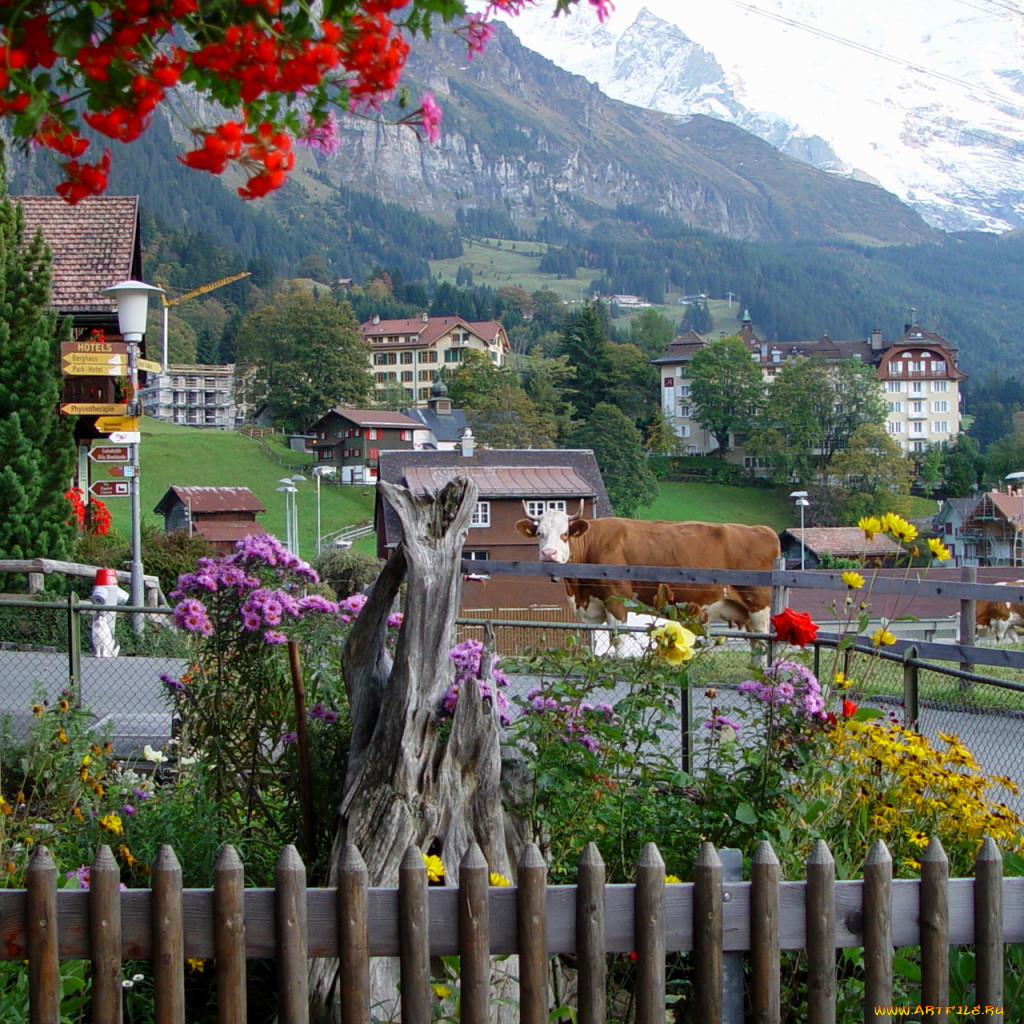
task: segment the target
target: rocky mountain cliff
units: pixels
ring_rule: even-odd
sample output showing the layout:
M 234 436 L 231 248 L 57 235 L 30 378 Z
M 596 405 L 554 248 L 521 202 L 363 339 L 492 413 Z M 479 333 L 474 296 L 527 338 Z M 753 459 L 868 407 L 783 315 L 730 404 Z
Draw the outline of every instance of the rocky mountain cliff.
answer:
M 349 118 L 343 126 L 341 147 L 333 156 L 317 158 L 317 169 L 326 179 L 410 206 L 442 221 L 451 222 L 459 209 L 483 208 L 502 211 L 525 226 L 549 216 L 579 227 L 614 218 L 618 204 L 635 204 L 683 219 L 687 224 L 738 239 L 787 240 L 841 238 L 870 243 L 918 242 L 932 237 L 931 229 L 896 197 L 871 184 L 831 175 L 790 158 L 741 128 L 703 116 L 682 119 L 609 99 L 599 88 L 522 46 L 511 32 L 500 25 L 483 58 L 469 63 L 462 42 L 441 35 L 416 49 L 406 82 L 432 90 L 444 113 L 442 141 L 436 146 L 423 145 L 409 130 Z

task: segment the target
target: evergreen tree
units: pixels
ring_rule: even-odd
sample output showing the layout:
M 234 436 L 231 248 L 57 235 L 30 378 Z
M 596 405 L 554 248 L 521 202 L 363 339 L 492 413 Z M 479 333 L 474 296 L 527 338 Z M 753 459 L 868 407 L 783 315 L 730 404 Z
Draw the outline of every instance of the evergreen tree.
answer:
M 74 457 L 72 425 L 67 418 L 56 415 L 60 397 L 59 350 L 55 313 L 49 310 L 52 257 L 40 233 L 26 243 L 24 220 L 20 207 L 7 198 L 0 202 L 0 557 L 15 559 L 46 558 L 65 559 L 71 556 L 77 531 L 71 521 L 71 507 L 65 495 L 71 480 Z
M 607 383 L 611 368 L 607 350 L 609 345 L 607 327 L 597 304 L 588 301 L 579 312 L 572 316 L 561 333 L 560 355 L 568 356 L 568 365 L 576 369 L 576 380 L 568 393 L 580 417 L 588 417 L 598 404 L 605 400 Z
M 620 410 L 608 403 L 598 403 L 585 423 L 570 434 L 568 441 L 570 447 L 592 449 L 602 475 L 609 498 L 616 515 L 632 517 L 655 500 L 659 491 L 657 479 L 647 466 L 640 432 Z

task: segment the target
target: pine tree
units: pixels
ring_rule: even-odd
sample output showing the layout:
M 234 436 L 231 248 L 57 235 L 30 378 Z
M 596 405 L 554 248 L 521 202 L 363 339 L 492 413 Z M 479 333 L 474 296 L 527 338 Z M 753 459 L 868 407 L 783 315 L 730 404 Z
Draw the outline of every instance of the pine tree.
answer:
M 26 243 L 23 211 L 5 196 L 0 203 L 0 557 L 18 559 L 41 557 L 64 559 L 71 555 L 77 530 L 71 520 L 71 507 L 65 495 L 71 478 L 74 456 L 72 425 L 58 414 L 60 391 L 59 354 L 55 312 L 50 310 L 51 255 L 40 233 Z

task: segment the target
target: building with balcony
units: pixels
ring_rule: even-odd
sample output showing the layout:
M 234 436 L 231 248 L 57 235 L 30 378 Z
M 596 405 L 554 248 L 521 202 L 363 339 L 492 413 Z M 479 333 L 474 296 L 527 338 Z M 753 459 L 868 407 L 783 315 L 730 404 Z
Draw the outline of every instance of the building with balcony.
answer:
M 404 400 L 414 406 L 426 407 L 431 397 L 431 390 L 439 369 L 455 369 L 463 360 L 467 351 L 486 353 L 496 367 L 503 366 L 509 349 L 509 341 L 504 327 L 496 321 L 468 322 L 457 316 L 431 317 L 424 313 L 417 319 L 382 320 L 377 315 L 360 325 L 361 334 L 370 346 L 370 359 L 376 391 L 383 391 L 400 387 L 404 392 Z
M 244 425 L 244 414 L 236 399 L 234 365 L 172 364 L 162 374 L 152 375 L 146 387 L 141 389 L 140 394 L 145 415 L 173 423 L 209 429 L 232 430 Z

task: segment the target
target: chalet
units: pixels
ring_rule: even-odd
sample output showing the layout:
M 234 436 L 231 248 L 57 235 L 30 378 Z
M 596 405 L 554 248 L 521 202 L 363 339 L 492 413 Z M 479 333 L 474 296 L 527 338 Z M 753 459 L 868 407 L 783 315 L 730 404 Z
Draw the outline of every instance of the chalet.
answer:
M 171 486 L 153 511 L 164 517 L 164 528 L 167 533 L 185 530 L 203 537 L 219 552 L 231 552 L 237 542 L 247 536 L 267 533 L 255 517 L 267 509 L 246 487 L 210 486 Z
M 486 561 L 538 561 L 537 542 L 516 532 L 515 523 L 524 516 L 524 508 L 532 516 L 539 516 L 548 508 L 562 508 L 574 513 L 582 506 L 585 518 L 596 518 L 613 514 L 592 450 L 523 450 L 478 449 L 468 431 L 458 451 L 382 451 L 380 455 L 380 479 L 408 487 L 412 492 L 435 491 L 460 474 L 474 480 L 479 490 L 478 502 L 464 547 L 464 558 L 478 562 L 481 569 L 463 582 L 462 611 L 566 609 L 565 584 L 540 577 L 487 576 Z M 388 558 L 401 538 L 401 529 L 397 514 L 378 493 L 375 514 L 378 556 Z
M 809 527 L 803 530 L 798 527 L 785 530 L 780 534 L 782 554 L 790 568 L 800 566 L 802 548 L 804 565 L 807 570 L 818 568 L 824 556 L 856 560 L 869 567 L 893 566 L 903 549 L 886 534 L 877 534 L 871 539 L 866 538 L 863 531 L 856 527 L 814 528 Z
M 951 557 L 948 564 L 953 566 L 978 565 L 978 559 L 975 540 L 964 535 L 964 524 L 979 503 L 980 496 L 976 494 L 966 498 L 949 498 L 941 502 L 938 512 L 933 521 L 933 527 L 936 534 L 950 552 Z
M 377 481 L 379 456 L 384 449 L 413 450 L 414 432 L 420 426 L 419 422 L 401 413 L 382 410 L 369 410 L 338 408 L 329 411 L 312 426 L 311 431 L 315 438 L 312 445 L 318 465 L 335 467 L 338 481 L 343 484 L 371 484 Z
M 439 368 L 456 368 L 463 360 L 467 351 L 476 351 L 487 355 L 495 366 L 503 366 L 509 349 L 509 340 L 504 328 L 498 321 L 468 322 L 457 316 L 431 317 L 425 313 L 416 319 L 382 320 L 377 315 L 360 325 L 360 332 L 370 348 L 370 359 L 376 390 L 381 391 L 396 387 L 403 388 L 406 398 L 417 406 L 425 406 L 430 398 L 432 386 Z
M 1022 524 L 1024 520 L 1024 492 L 1017 490 L 1009 493 L 990 491 L 980 496 L 971 512 L 964 518 L 961 528 L 961 536 L 964 552 L 971 552 L 975 560 L 973 564 L 981 566 L 1015 566 L 1024 565 L 1022 554 Z

